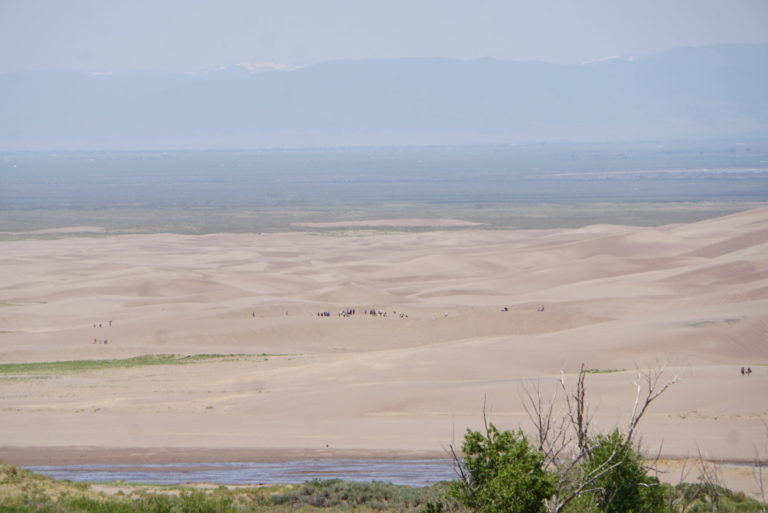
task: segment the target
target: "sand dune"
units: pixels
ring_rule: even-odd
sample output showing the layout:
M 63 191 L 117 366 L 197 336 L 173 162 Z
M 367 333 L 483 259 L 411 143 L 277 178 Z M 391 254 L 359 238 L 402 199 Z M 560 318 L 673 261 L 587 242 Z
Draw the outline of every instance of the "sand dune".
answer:
M 637 370 L 660 366 L 681 380 L 653 406 L 642 427 L 647 447 L 669 456 L 695 455 L 698 446 L 712 459 L 750 460 L 757 449 L 768 460 L 768 306 L 768 208 L 692 224 L 650 228 L 599 225 L 581 229 L 504 232 L 482 230 L 353 236 L 323 236 L 308 234 L 131 235 L 101 238 L 7 241 L 0 244 L 0 361 L 15 362 L 116 358 L 159 353 L 247 355 L 228 361 L 65 374 L 44 378 L 0 375 L 0 435 L 5 453 L 19 457 L 19 447 L 225 448 L 306 450 L 417 451 L 438 454 L 468 426 L 478 427 L 484 400 L 493 420 L 505 429 L 528 425 L 520 397 L 522 384 L 538 382 L 549 392 L 555 388 L 563 370 L 569 383 L 582 361 L 590 368 L 617 371 L 589 375 L 588 384 L 596 426 L 603 429 L 626 422 L 632 404 Z M 353 307 L 358 314 L 344 319 L 335 313 Z M 388 312 L 387 317 L 362 315 L 371 308 Z M 739 367 L 752 366 L 753 376 L 741 378 Z

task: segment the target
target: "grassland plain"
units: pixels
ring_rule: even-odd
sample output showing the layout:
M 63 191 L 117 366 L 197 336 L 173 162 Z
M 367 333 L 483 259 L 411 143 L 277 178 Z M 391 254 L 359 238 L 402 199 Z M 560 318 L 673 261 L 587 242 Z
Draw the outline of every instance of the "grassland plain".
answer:
M 0 156 L 0 239 L 49 238 L 76 235 L 100 236 L 123 233 L 184 233 L 188 234 L 307 231 L 306 223 L 391 219 L 392 224 L 375 227 L 310 228 L 325 233 L 372 231 L 428 231 L 434 227 L 397 225 L 401 218 L 456 219 L 480 223 L 487 229 L 575 228 L 600 223 L 646 226 L 698 221 L 764 205 L 768 196 L 768 142 L 754 141 L 747 143 L 724 142 L 616 145 L 375 148 L 192 152 L 113 152 L 5 153 Z M 99 227 L 102 231 L 59 233 L 27 233 L 46 229 L 84 226 Z
M 491 229 L 536 229 L 575 228 L 604 223 L 640 226 L 657 226 L 666 224 L 694 222 L 759 207 L 768 204 L 756 201 L 738 202 L 695 202 L 587 203 L 483 205 L 442 205 L 424 204 L 390 205 L 385 204 L 318 208 L 304 211 L 284 208 L 227 210 L 218 208 L 158 209 L 133 208 L 84 211 L 72 209 L 62 210 L 37 209 L 32 211 L 6 210 L 0 220 L 0 240 L 42 239 L 47 240 L 69 237 L 102 237 L 121 234 L 154 233 L 209 234 L 216 233 L 315 232 L 330 235 L 341 235 L 401 232 L 428 232 L 436 229 L 452 231 L 469 229 L 465 226 L 438 226 L 438 220 L 457 219 L 478 223 L 474 228 Z M 404 225 L 399 220 L 426 215 L 437 222 L 433 226 L 427 222 L 421 226 Z M 353 226 L 357 222 L 366 220 L 391 220 L 390 224 L 375 226 Z M 330 219 L 337 223 L 334 227 L 311 226 L 305 224 L 326 222 Z M 82 225 L 95 225 L 99 230 L 81 230 Z M 46 229 L 62 229 L 53 233 Z

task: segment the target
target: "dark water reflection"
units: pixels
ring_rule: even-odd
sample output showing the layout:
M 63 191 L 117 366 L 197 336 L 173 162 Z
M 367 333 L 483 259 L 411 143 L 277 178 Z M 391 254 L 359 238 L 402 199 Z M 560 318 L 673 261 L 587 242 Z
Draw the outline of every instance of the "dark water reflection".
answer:
M 342 479 L 348 481 L 381 481 L 401 485 L 420 487 L 456 478 L 450 460 L 305 460 L 301 461 L 267 462 L 195 463 L 160 464 L 42 466 L 27 467 L 32 471 L 57 479 L 94 482 L 117 481 L 150 484 L 163 484 L 206 483 L 240 485 L 300 483 L 314 479 Z

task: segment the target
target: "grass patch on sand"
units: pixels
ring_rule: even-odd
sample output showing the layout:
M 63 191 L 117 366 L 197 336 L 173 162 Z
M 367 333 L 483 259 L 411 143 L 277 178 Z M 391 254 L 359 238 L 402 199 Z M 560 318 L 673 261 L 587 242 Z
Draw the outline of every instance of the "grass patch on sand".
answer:
M 12 375 L 17 374 L 30 375 L 43 375 L 130 368 L 136 367 L 158 365 L 182 365 L 214 360 L 225 361 L 235 361 L 253 356 L 244 354 L 200 354 L 194 355 L 160 354 L 158 355 L 144 355 L 130 358 L 118 359 L 88 360 L 57 361 L 53 362 L 15 363 L 0 364 L 0 375 Z
M 592 369 L 585 369 L 584 372 L 588 374 L 603 374 L 621 372 L 625 371 L 627 369 L 602 369 L 594 368 Z

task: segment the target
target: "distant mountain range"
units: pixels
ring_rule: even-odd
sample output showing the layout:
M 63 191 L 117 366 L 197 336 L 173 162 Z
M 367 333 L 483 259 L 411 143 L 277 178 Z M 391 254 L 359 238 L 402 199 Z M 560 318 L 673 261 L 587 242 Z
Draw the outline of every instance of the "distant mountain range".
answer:
M 256 73 L 237 66 L 205 74 L 134 72 L 106 74 L 55 71 L 0 74 L 0 150 L 81 149 L 239 148 L 388 145 L 473 144 L 768 137 L 768 45 L 729 45 L 678 49 L 643 58 L 605 60 L 579 66 L 486 59 L 466 61 L 436 58 L 378 59 L 330 62 L 288 71 L 273 70 Z

